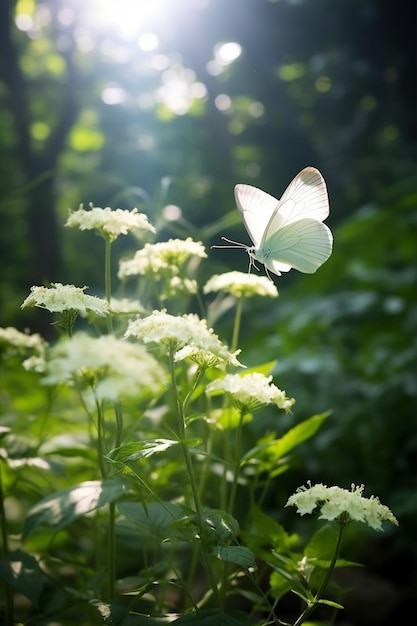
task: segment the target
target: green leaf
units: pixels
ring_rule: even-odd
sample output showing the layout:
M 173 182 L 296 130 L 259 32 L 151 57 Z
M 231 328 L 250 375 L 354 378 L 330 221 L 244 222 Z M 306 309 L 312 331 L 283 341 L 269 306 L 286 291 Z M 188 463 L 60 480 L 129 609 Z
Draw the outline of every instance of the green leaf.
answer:
M 79 517 L 118 499 L 127 492 L 127 484 L 119 479 L 114 478 L 100 481 L 86 481 L 75 487 L 58 492 L 45 498 L 30 510 L 25 522 L 22 537 L 24 541 L 42 524 L 50 525 L 57 529 L 63 528 Z
M 308 559 L 318 559 L 326 561 L 330 561 L 333 557 L 337 542 L 338 534 L 338 528 L 335 526 L 330 524 L 326 524 L 315 533 L 305 548 L 304 553 Z
M 340 609 L 344 609 L 344 606 L 334 601 L 322 599 L 320 599 L 319 601 L 318 599 L 318 604 L 323 604 L 329 606 L 333 608 Z
M 317 431 L 330 414 L 330 412 L 325 412 L 313 416 L 297 425 L 291 429 L 279 439 L 256 447 L 248 451 L 242 460 L 242 464 L 254 458 L 263 458 L 267 457 L 270 463 L 275 463 L 291 451 L 295 447 L 301 443 L 311 438 Z
M 207 610 L 198 611 L 181 617 L 172 623 L 182 626 L 243 626 L 251 623 L 249 616 L 242 612 L 238 611 L 231 613 L 225 613 L 216 609 L 205 609 Z
M 19 550 L 8 554 L 8 557 L 5 556 L 0 559 L 0 577 L 4 580 L 18 592 L 28 598 L 32 604 L 36 606 L 42 589 L 42 572 L 39 567 L 36 559 L 22 551 Z
M 295 584 L 299 584 L 299 582 L 289 577 L 288 573 L 285 572 L 285 577 L 280 571 L 273 571 L 270 577 L 270 585 L 274 598 L 278 600 L 288 593 L 293 587 L 294 589 Z
M 145 508 L 141 503 L 131 502 L 120 502 L 117 506 L 119 512 L 129 520 L 133 526 L 135 531 L 143 537 L 151 538 L 159 542 L 169 537 L 172 533 L 171 529 L 173 523 L 184 517 L 181 507 L 175 504 L 168 502 L 157 502 L 149 503 Z M 121 527 L 125 526 L 121 521 L 120 523 Z
M 263 543 L 269 545 L 275 549 L 284 552 L 289 550 L 291 546 L 291 542 L 290 537 L 283 527 L 275 520 L 256 507 L 253 510 L 253 520 L 255 528 L 263 540 Z
M 250 549 L 244 546 L 217 546 L 212 550 L 212 554 L 220 560 L 230 562 L 240 566 L 244 569 L 255 568 L 256 566 L 254 553 Z
M 179 445 L 179 441 L 160 438 L 136 442 L 131 442 L 113 450 L 109 454 L 109 459 L 112 461 L 124 463 L 141 459 L 148 458 L 157 453 L 164 452 L 170 448 Z
M 110 461 L 121 463 L 125 463 L 142 459 L 145 459 L 159 453 L 164 452 L 173 447 L 181 444 L 181 442 L 177 440 L 171 440 L 163 438 L 159 438 L 155 439 L 145 440 L 138 442 L 133 442 L 124 445 L 111 451 L 108 457 Z M 183 442 L 189 447 L 198 445 L 201 443 L 201 439 L 190 439 Z
M 218 544 L 229 543 L 235 539 L 239 532 L 239 525 L 236 519 L 229 514 L 221 510 L 218 510 L 206 508 L 203 512 L 203 522 L 210 531 L 210 540 Z

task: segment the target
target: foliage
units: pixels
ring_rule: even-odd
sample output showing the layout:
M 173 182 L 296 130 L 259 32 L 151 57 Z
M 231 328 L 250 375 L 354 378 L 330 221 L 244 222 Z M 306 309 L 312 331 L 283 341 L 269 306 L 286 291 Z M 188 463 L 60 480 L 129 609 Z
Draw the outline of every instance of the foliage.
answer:
M 284 500 L 273 516 L 263 504 L 290 467 L 293 451 L 316 434 L 329 418 L 329 412 L 312 416 L 283 430 L 277 412 L 289 413 L 294 401 L 270 382 L 271 362 L 240 374 L 225 373 L 241 366 L 235 344 L 230 350 L 198 316 L 184 312 L 169 314 L 166 309 L 146 311 L 146 302 L 140 304 L 141 316 L 131 319 L 138 300 L 116 300 L 112 295 L 110 260 L 117 219 L 128 230 L 144 230 L 149 237 L 149 223 L 128 213 L 96 208 L 78 214 L 80 228 L 97 229 L 105 242 L 105 300 L 90 296 L 73 286 L 55 283 L 49 288 L 33 288 L 22 306 L 43 308 L 58 316 L 54 326 L 62 333 L 50 347 L 38 336 L 30 337 L 13 329 L 2 329 L 1 344 L 8 385 L 4 389 L 0 495 L 3 548 L 0 572 L 4 588 L 4 622 L 10 626 L 17 621 L 32 624 L 71 623 L 74 618 L 88 624 L 110 621 L 126 626 L 169 621 L 180 624 L 243 623 L 261 625 L 280 623 L 280 603 L 291 591 L 300 601 L 290 621 L 300 626 L 318 606 L 334 611 L 344 608 L 339 602 L 342 592 L 333 587 L 328 598 L 323 597 L 334 569 L 354 564 L 339 558 L 343 530 L 355 519 L 380 529 L 382 519 L 398 524 L 392 513 L 375 498 L 362 498 L 363 487 L 347 490 L 319 485 L 301 489 L 286 501 L 304 514 L 319 506 L 323 518 L 337 523 L 322 527 L 307 540 L 286 531 L 278 519 Z M 195 278 L 200 260 L 205 257 L 201 246 L 189 238 L 158 244 L 146 244 L 148 263 L 136 266 L 136 279 L 142 282 L 175 282 L 180 297 L 202 295 Z M 256 420 L 254 411 L 264 406 L 276 425 L 254 439 L 246 437 Z M 159 289 L 159 304 L 177 311 L 177 291 Z M 76 330 L 80 314 L 95 327 L 95 337 Z M 233 298 L 236 305 L 235 325 L 239 322 L 241 295 Z M 24 596 L 29 604 L 16 605 L 15 593 Z M 259 294 L 265 297 L 264 278 L 259 278 Z M 252 297 L 256 297 L 256 280 L 249 281 Z M 233 609 L 235 603 L 249 607 L 245 613 Z M 246 274 L 241 275 L 242 286 L 248 284 Z M 149 346 L 148 352 L 131 340 Z M 19 384 L 24 394 L 13 393 Z M 234 345 L 239 333 L 232 332 Z

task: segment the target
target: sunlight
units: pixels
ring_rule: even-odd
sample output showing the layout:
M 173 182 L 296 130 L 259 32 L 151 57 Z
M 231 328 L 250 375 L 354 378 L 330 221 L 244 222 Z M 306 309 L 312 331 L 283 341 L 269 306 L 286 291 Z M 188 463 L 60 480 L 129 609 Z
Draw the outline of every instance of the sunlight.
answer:
M 128 40 L 136 36 L 146 28 L 150 23 L 154 23 L 156 19 L 163 14 L 167 7 L 167 0 L 89 0 L 82 5 L 83 16 L 85 20 L 98 29 L 108 29 L 113 31 L 118 34 L 121 38 Z

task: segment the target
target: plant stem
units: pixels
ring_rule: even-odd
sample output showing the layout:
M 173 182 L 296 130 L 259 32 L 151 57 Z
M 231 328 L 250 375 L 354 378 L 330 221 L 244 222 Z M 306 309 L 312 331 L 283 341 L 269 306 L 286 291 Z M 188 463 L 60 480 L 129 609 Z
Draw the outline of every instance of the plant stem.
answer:
M 329 582 L 336 564 L 340 551 L 343 532 L 345 526 L 343 523 L 339 523 L 339 530 L 338 537 L 333 557 L 328 569 L 312 601 L 310 601 L 305 609 L 294 623 L 293 626 L 301 626 L 314 610 L 319 602 Z
M 178 428 L 178 434 L 190 484 L 197 518 L 197 522 L 202 548 L 201 552 L 203 563 L 207 573 L 210 585 L 218 607 L 221 608 L 220 596 L 208 555 L 205 550 L 205 543 L 204 541 L 205 531 L 202 506 L 198 487 L 193 465 L 190 451 L 186 441 L 186 418 L 184 409 L 188 404 L 191 398 L 191 393 L 197 386 L 204 372 L 199 371 L 192 387 L 192 391 L 188 393 L 184 402 L 181 400 L 175 372 L 174 350 L 172 347 L 169 352 L 169 367 L 173 389 L 177 406 Z
M 236 351 L 238 343 L 240 328 L 242 315 L 243 305 L 243 297 L 238 299 L 237 303 L 235 316 L 233 330 L 231 346 L 231 352 Z
M 2 543 L 3 543 L 4 556 L 7 560 L 9 553 L 8 536 L 7 533 L 6 518 L 4 504 L 4 497 L 2 479 L 2 459 L 0 459 L 0 519 Z M 5 620 L 6 618 L 5 626 L 13 626 L 14 622 L 13 617 L 14 613 L 13 590 L 9 583 L 5 580 L 6 611 Z
M 110 304 L 111 300 L 111 292 L 112 294 L 111 285 L 111 242 L 109 238 L 105 238 L 105 293 L 107 302 Z M 112 317 L 110 313 L 107 317 L 107 324 L 108 332 L 112 334 L 113 330 Z
M 240 467 L 241 454 L 242 442 L 242 432 L 243 420 L 245 413 L 242 409 L 240 414 L 239 421 L 236 434 L 235 457 L 235 461 L 233 479 L 229 500 L 228 511 L 233 516 L 233 511 L 235 504 L 238 482 Z

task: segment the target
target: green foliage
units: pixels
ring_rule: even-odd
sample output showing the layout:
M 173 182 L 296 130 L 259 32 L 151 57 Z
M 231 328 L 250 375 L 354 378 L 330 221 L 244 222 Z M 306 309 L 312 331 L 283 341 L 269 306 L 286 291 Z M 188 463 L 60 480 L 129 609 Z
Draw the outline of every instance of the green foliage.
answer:
M 236 356 L 198 317 L 155 311 L 130 322 L 115 312 L 110 287 L 109 261 L 114 233 L 134 216 L 135 226 L 143 220 L 134 214 L 101 211 L 80 213 L 81 224 L 104 232 L 103 219 L 110 229 L 106 250 L 105 292 L 111 305 L 65 284 L 32 291 L 32 298 L 25 301 L 56 313 L 55 327 L 70 336 L 49 347 L 37 336 L 29 336 L 14 329 L 1 329 L 3 362 L 8 365 L 8 400 L 2 430 L 1 511 L 6 500 L 20 506 L 11 520 L 8 513 L 2 515 L 3 554 L 0 573 L 5 585 L 5 622 L 11 625 L 15 615 L 13 595 L 17 591 L 26 597 L 36 620 L 46 620 L 48 616 L 67 625 L 75 611 L 83 619 L 112 619 L 121 624 L 141 624 L 144 614 L 163 621 L 178 616 L 174 623 L 215 623 L 235 624 L 241 614 L 227 611 L 228 599 L 235 595 L 251 605 L 247 623 L 267 624 L 275 613 L 275 604 L 291 590 L 303 601 L 299 620 L 303 620 L 320 604 L 341 608 L 334 600 L 322 598 L 332 569 L 345 563 L 336 559 L 341 547 L 332 530 L 322 528 L 300 552 L 298 537 L 290 534 L 262 508 L 262 501 L 274 490 L 277 478 L 289 470 L 294 450 L 317 434 L 329 416 L 328 411 L 298 422 L 278 437 L 277 430 L 260 433 L 256 440 L 247 437 L 257 420 L 247 407 L 280 406 L 288 410 L 293 403 L 267 376 L 274 362 L 266 362 L 234 378 L 228 395 L 209 394 L 208 382 L 229 380 L 224 374 L 239 366 Z M 142 281 L 153 280 L 166 254 L 170 260 L 170 272 L 178 283 L 189 287 L 188 301 L 195 291 L 192 271 L 197 272 L 199 262 L 189 263 L 189 257 L 204 258 L 200 246 L 188 239 L 148 248 L 151 261 Z M 76 330 L 80 311 L 92 325 L 97 321 L 92 311 L 107 312 L 106 331 L 94 340 Z M 149 353 L 111 335 L 115 328 L 119 336 L 133 337 L 152 347 Z M 13 395 L 18 384 L 25 387 L 24 403 Z M 65 567 L 78 572 L 74 581 L 66 580 Z M 268 570 L 270 582 L 265 590 L 261 581 Z M 41 417 L 28 422 L 25 418 L 30 412 Z M 24 360 L 27 371 L 22 370 L 18 355 Z M 169 305 L 175 311 L 178 305 L 170 300 Z M 243 498 L 250 504 L 242 509 Z

